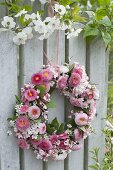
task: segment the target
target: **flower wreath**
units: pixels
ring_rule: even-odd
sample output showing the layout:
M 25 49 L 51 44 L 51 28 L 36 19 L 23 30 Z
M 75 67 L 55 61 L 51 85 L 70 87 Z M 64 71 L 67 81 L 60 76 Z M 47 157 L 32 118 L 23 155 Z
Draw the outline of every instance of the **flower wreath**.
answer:
M 37 159 L 41 159 L 47 161 L 49 156 L 50 157 L 55 160 L 64 160 L 71 151 L 75 151 L 81 148 L 82 140 L 87 137 L 92 131 L 91 123 L 96 112 L 96 101 L 99 97 L 99 93 L 95 86 L 90 84 L 89 79 L 85 71 L 84 67 L 79 65 L 77 62 L 71 65 L 68 64 L 59 66 L 59 65 L 54 66 L 48 65 L 44 66 L 41 71 L 37 73 L 32 75 L 30 84 L 25 84 L 21 91 L 21 100 L 17 96 L 17 101 L 15 109 L 15 113 L 11 119 L 10 117 L 10 125 L 14 131 L 14 133 L 18 140 L 18 144 L 20 148 L 25 149 L 32 148 L 36 154 Z M 48 117 L 49 107 L 53 106 L 51 98 L 51 94 L 54 89 L 58 89 L 62 95 L 66 97 L 72 106 L 72 110 L 69 112 L 68 117 L 66 123 L 59 124 L 57 118 L 54 118 L 51 123 L 48 121 Z

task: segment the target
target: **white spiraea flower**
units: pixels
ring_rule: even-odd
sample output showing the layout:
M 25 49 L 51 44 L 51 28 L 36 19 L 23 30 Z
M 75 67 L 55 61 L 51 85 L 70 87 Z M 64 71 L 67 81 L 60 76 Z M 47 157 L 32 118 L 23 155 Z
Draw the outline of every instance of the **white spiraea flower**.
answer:
M 67 39 L 69 39 L 69 38 L 78 36 L 79 34 L 82 30 L 80 27 L 79 29 L 75 30 L 71 30 L 73 31 L 67 34 Z
M 63 5 L 57 4 L 55 4 L 55 12 L 59 13 L 60 15 L 64 15 L 66 13 L 66 9 Z
M 21 31 L 27 35 L 27 39 L 31 39 L 33 37 L 32 28 L 31 27 L 27 27 L 25 28 Z
M 15 23 L 13 18 L 8 16 L 6 16 L 2 19 L 4 20 L 0 23 L 6 28 L 9 29 L 13 29 L 16 25 L 16 23 Z
M 32 20 L 36 20 L 40 18 L 40 14 L 39 16 L 37 12 L 37 14 L 33 13 L 31 15 L 29 14 L 25 14 L 25 17 L 24 18 L 26 21 L 30 19 Z
M 33 23 L 36 25 L 34 27 L 35 31 L 41 33 L 39 34 L 43 34 L 47 33 L 47 29 L 44 23 L 40 20 Z
M 63 150 L 61 150 L 63 151 L 55 155 L 55 160 L 64 160 L 67 156 L 67 152 Z
M 25 42 L 27 39 L 27 35 L 23 32 L 19 32 L 13 39 L 13 41 L 16 45 L 25 44 Z
M 11 136 L 12 134 L 12 133 L 9 129 L 7 132 L 8 136 Z
M 60 70 L 61 73 L 65 73 L 69 72 L 69 68 L 66 66 L 62 66 L 64 65 L 60 66 L 59 70 Z
M 26 14 L 28 12 L 24 9 L 22 10 L 15 15 L 16 18 L 21 16 L 22 15 Z

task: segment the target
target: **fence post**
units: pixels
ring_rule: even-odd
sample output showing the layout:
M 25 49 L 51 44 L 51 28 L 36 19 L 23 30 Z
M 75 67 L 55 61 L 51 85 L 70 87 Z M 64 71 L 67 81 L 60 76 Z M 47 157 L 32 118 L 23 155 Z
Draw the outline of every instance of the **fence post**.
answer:
M 53 36 L 52 34 L 47 41 L 47 42 L 44 47 L 44 61 L 47 61 L 47 57 L 48 58 L 52 65 L 53 63 L 54 65 L 61 64 L 59 65 L 64 64 L 65 60 L 65 36 L 64 32 L 60 31 L 55 31 Z M 50 109 L 48 114 L 49 120 L 50 121 L 57 117 L 58 121 L 63 124 L 65 116 L 64 109 L 64 97 L 60 95 L 60 93 L 59 92 L 55 90 L 52 95 L 52 100 L 56 102 L 56 108 L 52 109 Z M 49 160 L 49 162 L 48 163 L 44 163 L 44 169 L 42 170 L 64 170 L 64 161 L 57 161 Z
M 7 118 L 11 116 L 13 114 L 14 110 L 15 96 L 18 92 L 17 91 L 18 86 L 17 77 L 17 48 L 13 43 L 12 39 L 14 35 L 10 32 L 4 32 L 0 31 L 0 160 L 0 169 L 3 170 L 19 170 L 19 152 L 18 147 L 16 143 L 16 139 L 14 137 L 10 136 L 7 135 L 8 127 L 8 123 Z
M 95 128 L 95 133 L 90 136 L 85 143 L 86 143 L 85 148 L 85 160 L 84 162 L 85 170 L 87 170 L 89 165 L 93 163 L 93 161 L 91 158 L 91 154 L 89 151 L 96 147 L 98 147 L 100 148 L 99 157 L 99 161 L 101 162 L 104 156 L 105 148 L 105 138 L 102 132 L 103 127 L 104 129 L 105 123 L 105 119 L 107 111 L 107 93 L 108 75 L 108 53 L 106 50 L 106 48 L 104 42 L 103 43 L 102 39 L 96 39 L 89 43 L 87 43 L 87 71 L 90 77 L 90 81 L 94 84 L 95 83 L 100 93 L 100 98 L 97 104 L 97 113 L 94 120 L 93 124 L 94 130 Z
M 41 66 L 43 63 L 43 42 L 38 39 L 38 36 L 35 36 L 33 39 L 28 41 L 25 46 L 21 46 L 19 60 L 20 64 L 19 71 L 19 81 L 20 87 L 23 86 L 24 83 L 29 83 L 32 75 L 33 74 L 39 71 Z M 42 161 L 36 159 L 36 155 L 34 154 L 32 150 L 28 150 L 20 152 L 20 165 L 22 169 L 27 170 L 31 170 L 31 169 L 35 170 L 39 169 L 42 170 Z
M 68 47 L 66 44 L 66 60 L 68 61 L 69 57 L 71 59 L 70 64 L 76 62 L 80 62 L 78 63 L 85 66 L 86 64 L 86 44 L 85 39 L 84 39 L 82 34 L 81 33 L 78 37 L 72 38 L 68 41 L 67 39 L 66 41 L 68 45 Z M 70 154 L 66 160 L 65 161 L 65 169 L 68 170 L 82 170 L 84 169 L 83 165 L 84 159 L 84 142 L 83 144 L 83 148 L 82 146 L 81 150 L 70 153 Z M 69 110 L 69 104 L 68 106 L 66 110 Z

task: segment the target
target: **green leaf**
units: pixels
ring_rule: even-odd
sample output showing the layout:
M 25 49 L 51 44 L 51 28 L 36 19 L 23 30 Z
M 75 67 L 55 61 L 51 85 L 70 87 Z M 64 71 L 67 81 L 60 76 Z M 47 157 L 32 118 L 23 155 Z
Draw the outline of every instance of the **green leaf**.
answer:
M 71 64 L 69 67 L 69 68 L 70 73 L 73 69 L 75 65 L 76 64 Z
M 65 126 L 63 122 L 59 127 L 58 131 L 56 132 L 59 134 L 64 132 L 64 130 Z
M 110 5 L 111 1 L 112 0 L 98 0 L 99 4 L 103 6 L 107 6 Z
M 15 96 L 16 100 L 16 104 L 20 104 L 21 102 L 20 98 L 16 95 Z
M 111 41 L 111 35 L 109 33 L 105 32 L 101 32 L 103 39 L 106 45 L 108 45 Z
M 58 118 L 54 118 L 51 123 L 51 126 L 56 128 L 57 130 L 59 126 L 59 123 L 57 119 Z
M 99 24 L 106 26 L 109 26 L 107 27 L 111 26 L 111 22 L 108 16 L 106 16 L 101 20 L 100 19 Z
M 98 170 L 98 167 L 95 165 L 89 165 L 89 169 L 90 168 L 94 170 Z
M 47 134 L 48 132 L 51 136 L 55 130 L 55 128 L 53 126 L 52 128 L 50 124 L 47 124 L 46 127 Z
M 36 89 L 40 90 L 39 96 L 40 94 L 40 96 L 44 96 L 44 95 L 46 92 L 46 87 L 42 85 L 38 85 L 37 87 L 36 85 Z
M 29 12 L 30 11 L 32 10 L 32 7 L 27 5 L 25 5 L 21 8 L 24 9 Z
M 56 108 L 56 106 L 55 102 L 51 100 L 50 102 L 45 105 L 49 108 Z
M 67 124 L 71 124 L 73 128 L 74 126 L 76 128 L 77 127 L 73 118 L 69 118 L 67 121 Z
M 74 15 L 73 13 L 73 20 L 77 22 L 86 22 L 86 18 L 79 15 Z
M 59 0 L 59 2 L 60 4 L 65 6 L 71 4 L 72 2 L 72 0 Z
M 96 15 L 96 19 L 99 20 L 100 20 L 104 17 L 108 15 L 108 11 L 104 8 L 101 8 L 97 10 L 95 14 Z
M 92 28 L 94 27 L 87 26 L 85 29 L 84 33 L 84 37 L 93 36 L 97 36 L 99 34 L 99 30 L 96 28 Z
M 22 14 L 19 18 L 19 20 L 21 24 L 23 27 L 26 26 L 26 21 L 25 23 L 24 16 Z
M 13 114 L 13 116 L 8 118 L 7 120 L 10 121 L 11 120 L 15 121 L 17 118 L 16 114 Z

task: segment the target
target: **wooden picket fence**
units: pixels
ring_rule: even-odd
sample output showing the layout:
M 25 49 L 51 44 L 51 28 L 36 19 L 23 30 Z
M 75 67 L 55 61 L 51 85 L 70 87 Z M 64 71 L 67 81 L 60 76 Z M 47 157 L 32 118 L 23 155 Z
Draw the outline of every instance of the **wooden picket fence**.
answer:
M 58 170 L 88 170 L 88 164 L 92 164 L 91 156 L 89 151 L 94 147 L 100 147 L 100 161 L 103 157 L 104 153 L 104 137 L 101 131 L 104 125 L 104 120 L 106 112 L 106 103 L 107 97 L 106 93 L 107 89 L 107 58 L 105 47 L 103 42 L 99 39 L 95 40 L 89 44 L 85 44 L 87 43 L 81 34 L 79 37 L 73 38 L 69 41 L 65 40 L 65 33 L 56 31 L 47 41 L 42 41 L 38 40 L 38 35 L 33 38 L 34 39 L 27 41 L 26 45 L 18 47 L 14 45 L 12 39 L 14 35 L 10 32 L 4 32 L 0 31 L 0 160 L 1 158 L 0 165 L 1 170 Z M 100 100 L 98 101 L 97 116 L 94 121 L 95 134 L 93 134 L 85 141 L 82 150 L 71 153 L 65 161 L 51 161 L 51 159 L 48 163 L 44 163 L 41 161 L 36 159 L 34 154 L 28 150 L 24 152 L 18 149 L 15 137 L 11 136 L 7 136 L 8 125 L 7 118 L 13 113 L 13 109 L 15 102 L 15 94 L 18 94 L 21 86 L 26 82 L 29 82 L 31 75 L 39 70 L 41 66 L 46 60 L 45 53 L 51 62 L 58 64 L 63 64 L 70 57 L 72 62 L 78 62 L 86 67 L 88 73 L 90 77 L 91 82 L 96 83 L 98 88 L 100 92 Z M 57 116 L 60 122 L 63 122 L 65 118 L 65 110 L 69 109 L 65 104 L 64 99 L 58 92 L 54 92 L 53 97 L 57 104 L 57 108 L 50 110 L 49 117 L 50 120 Z M 58 35 L 59 37 L 59 49 L 56 48 L 58 43 Z
M 65 37 L 65 33 L 60 31 L 54 32 L 48 40 L 40 41 L 37 34 L 32 40 L 30 40 L 24 45 L 18 47 L 14 44 L 12 40 L 14 36 L 12 32 L 4 31 L 5 32 L 0 31 L 0 170 L 89 170 L 88 165 L 93 163 L 91 156 L 90 150 L 94 147 L 100 147 L 99 159 L 102 160 L 104 153 L 104 142 L 105 144 L 104 136 L 101 131 L 104 126 L 107 107 L 107 79 L 108 59 L 108 55 L 106 51 L 105 45 L 101 39 L 97 39 L 87 44 L 81 33 L 78 37 L 73 38 L 68 41 Z M 15 94 L 18 94 L 22 85 L 26 82 L 29 82 L 30 78 L 32 74 L 38 71 L 43 64 L 47 63 L 47 57 L 53 64 L 62 64 L 70 58 L 72 59 L 69 63 L 78 62 L 86 67 L 87 72 L 90 77 L 91 82 L 96 84 L 100 92 L 100 99 L 98 102 L 97 110 L 97 114 L 94 120 L 93 126 L 95 129 L 95 134 L 92 134 L 83 144 L 83 148 L 79 151 L 72 152 L 65 161 L 56 161 L 50 160 L 46 163 L 36 159 L 34 153 L 29 150 L 25 151 L 19 150 L 15 137 L 7 135 L 8 126 L 7 118 L 12 114 L 14 110 L 15 98 Z M 59 92 L 54 92 L 53 97 L 57 104 L 57 108 L 50 110 L 49 115 L 49 120 L 52 120 L 56 115 L 58 119 L 61 123 L 65 121 L 65 114 L 68 110 L 68 107 L 66 103 L 64 98 L 60 96 Z

